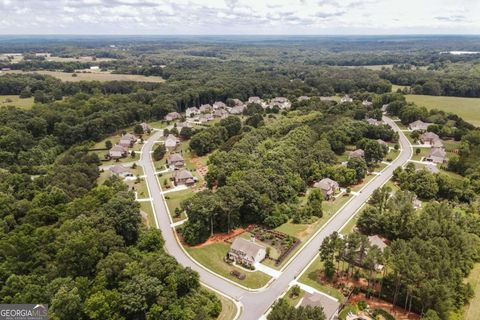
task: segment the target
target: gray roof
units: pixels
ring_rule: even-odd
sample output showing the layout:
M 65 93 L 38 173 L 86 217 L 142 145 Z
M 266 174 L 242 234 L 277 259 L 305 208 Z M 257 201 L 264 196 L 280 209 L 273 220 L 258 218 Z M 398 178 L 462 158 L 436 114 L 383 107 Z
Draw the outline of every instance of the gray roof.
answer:
M 356 150 L 350 152 L 349 155 L 351 157 L 363 157 L 364 155 L 364 150 L 360 149 L 356 149 Z
M 439 157 L 444 158 L 446 155 L 446 151 L 442 148 L 432 148 L 428 156 L 431 157 Z
M 169 134 L 165 141 L 165 144 L 166 146 L 175 145 L 178 143 L 178 138 L 173 135 L 174 134 Z
M 130 133 L 125 133 L 127 134 L 122 135 L 121 140 L 125 140 L 123 139 L 127 140 L 127 139 L 131 141 L 136 141 L 138 138 L 134 135 Z
M 319 188 L 327 191 L 332 189 L 333 188 L 338 188 L 339 184 L 335 181 L 329 178 L 326 178 L 314 183 L 314 187 L 317 188 Z
M 122 146 L 118 145 L 114 145 L 110 150 L 110 151 L 115 152 L 115 151 L 119 152 L 123 152 L 128 151 L 128 149 Z
M 168 157 L 168 161 L 169 163 L 176 162 L 184 161 L 184 159 L 181 154 L 177 153 L 173 153 L 175 154 L 172 154 Z
M 193 179 L 193 176 L 191 172 L 185 169 L 177 171 L 174 172 L 174 177 L 176 180 L 180 180 Z
M 242 253 L 249 257 L 255 257 L 258 253 L 261 250 L 265 250 L 267 249 L 263 246 L 251 241 L 245 239 L 240 237 L 236 237 L 231 246 L 231 249 Z
M 377 235 L 371 235 L 373 236 L 369 236 L 368 239 L 370 243 L 372 246 L 376 246 L 381 250 L 383 251 L 387 246 L 388 245 L 384 242 L 382 238 L 381 238 Z
M 112 172 L 116 174 L 120 174 L 126 172 L 130 172 L 130 168 L 128 168 L 120 164 L 118 164 L 108 169 Z
M 335 314 L 339 308 L 340 304 L 339 302 L 330 298 L 325 295 L 318 293 L 306 293 L 301 303 L 302 306 L 311 306 L 313 307 L 318 306 L 322 307 L 325 314 L 327 320 L 332 319 Z

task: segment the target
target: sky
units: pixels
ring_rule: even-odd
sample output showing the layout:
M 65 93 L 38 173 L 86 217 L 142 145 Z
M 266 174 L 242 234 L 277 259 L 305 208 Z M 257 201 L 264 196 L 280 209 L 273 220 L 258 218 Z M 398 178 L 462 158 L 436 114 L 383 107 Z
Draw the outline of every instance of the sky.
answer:
M 217 35 L 230 34 L 308 35 L 369 34 L 480 34 L 480 0 L 72 0 L 0 0 L 0 34 L 111 34 L 115 35 L 146 34 L 165 35 L 186 34 L 197 35 L 212 34 Z

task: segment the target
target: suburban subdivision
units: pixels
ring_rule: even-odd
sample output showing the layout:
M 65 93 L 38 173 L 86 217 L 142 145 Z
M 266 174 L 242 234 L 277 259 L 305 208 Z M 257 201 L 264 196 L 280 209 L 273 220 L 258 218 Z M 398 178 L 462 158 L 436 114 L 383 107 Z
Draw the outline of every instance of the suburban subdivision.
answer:
M 0 36 L 0 310 L 45 311 L 50 319 L 199 320 L 475 320 L 480 318 L 480 37 L 472 35 L 334 36 L 26 36 Z M 129 1 L 112 4 L 112 8 L 133 6 Z

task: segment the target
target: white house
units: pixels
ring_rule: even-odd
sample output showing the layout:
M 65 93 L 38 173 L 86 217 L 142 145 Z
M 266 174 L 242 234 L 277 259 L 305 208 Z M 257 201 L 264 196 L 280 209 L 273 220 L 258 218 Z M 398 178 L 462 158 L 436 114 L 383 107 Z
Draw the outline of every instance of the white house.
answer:
M 247 240 L 237 236 L 233 242 L 229 251 L 227 255 L 230 260 L 232 260 L 241 265 L 253 266 L 255 263 L 259 263 L 265 258 L 266 254 L 266 248 L 263 246 L 256 243 L 252 239 L 252 241 Z

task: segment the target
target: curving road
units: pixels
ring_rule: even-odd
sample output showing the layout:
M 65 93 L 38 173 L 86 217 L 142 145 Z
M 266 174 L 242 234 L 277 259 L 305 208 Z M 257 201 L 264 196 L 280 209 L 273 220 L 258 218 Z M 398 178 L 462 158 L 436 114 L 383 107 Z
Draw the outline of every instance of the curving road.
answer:
M 222 278 L 199 265 L 187 255 L 178 242 L 172 227 L 170 218 L 160 185 L 155 174 L 155 169 L 151 159 L 150 153 L 156 140 L 162 136 L 162 131 L 158 131 L 147 140 L 143 148 L 140 163 L 144 168 L 151 197 L 158 226 L 162 233 L 165 240 L 165 247 L 168 253 L 175 257 L 177 261 L 185 267 L 189 267 L 198 272 L 203 283 L 240 302 L 244 306 L 240 319 L 253 320 L 258 319 L 264 315 L 277 298 L 286 290 L 290 282 L 317 256 L 319 248 L 324 238 L 341 228 L 368 199 L 374 190 L 378 188 L 388 181 L 397 167 L 401 166 L 411 158 L 412 152 L 411 146 L 408 140 L 395 123 L 395 122 L 385 116 L 383 120 L 399 133 L 401 150 L 400 155 L 386 168 L 366 185 L 357 196 L 353 197 L 339 212 L 325 224 L 284 268 L 281 275 L 270 283 L 268 287 L 259 291 L 250 291 L 240 287 Z

